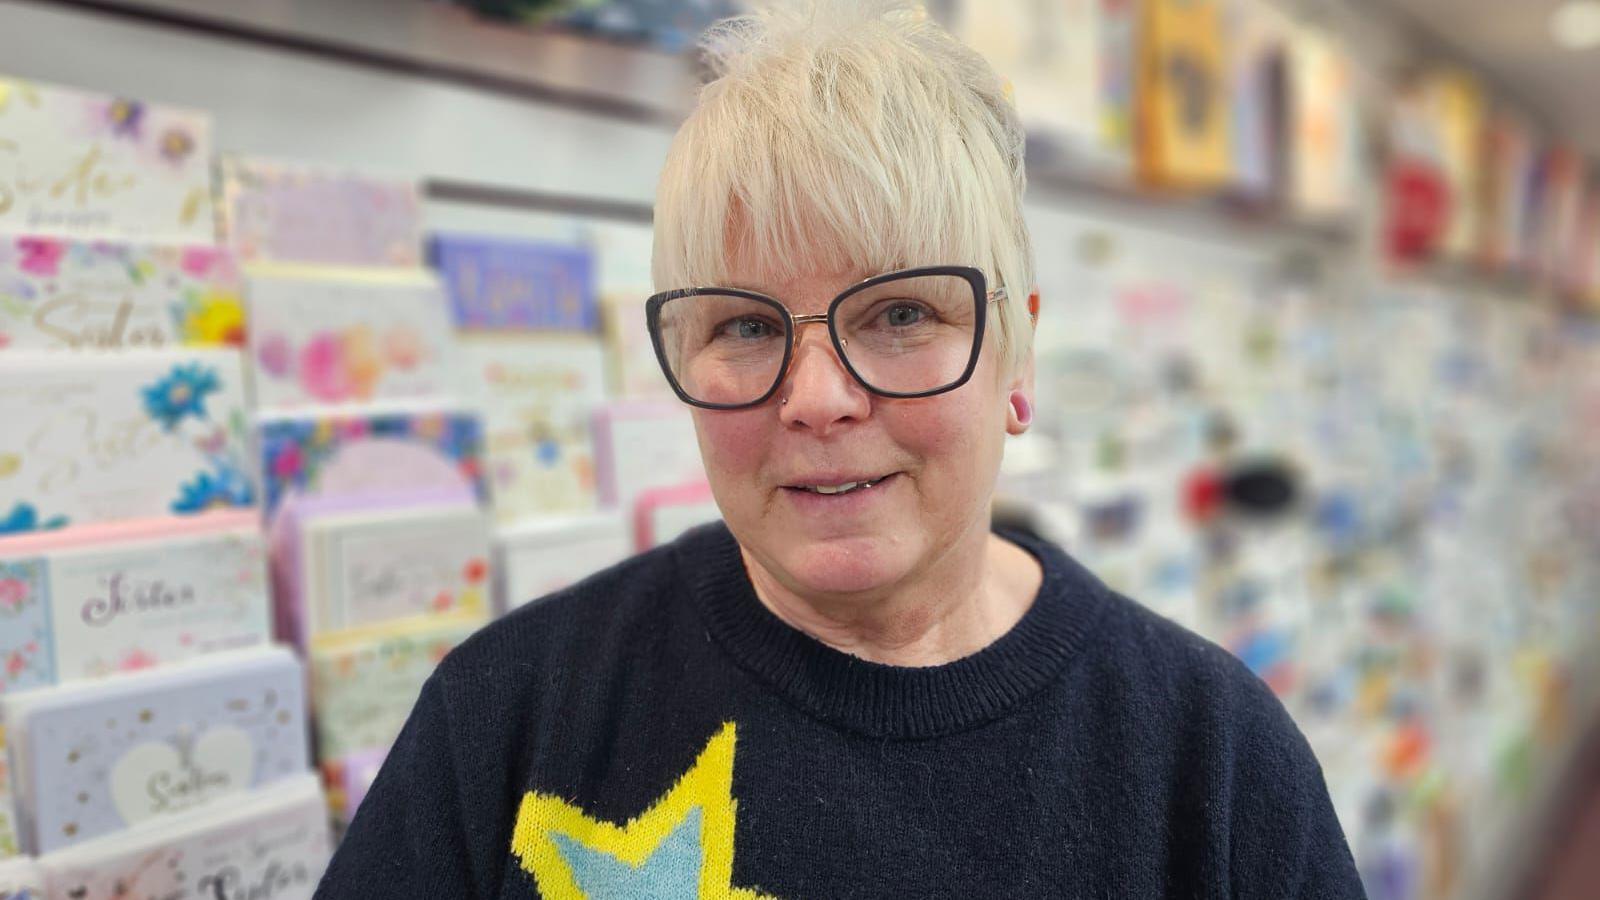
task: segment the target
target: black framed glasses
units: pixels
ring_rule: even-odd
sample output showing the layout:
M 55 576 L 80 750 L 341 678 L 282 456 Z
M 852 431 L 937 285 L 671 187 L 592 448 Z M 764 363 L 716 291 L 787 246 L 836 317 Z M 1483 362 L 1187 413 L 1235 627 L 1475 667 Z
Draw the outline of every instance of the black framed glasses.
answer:
M 792 358 L 799 326 L 813 322 L 826 322 L 834 349 L 850 374 L 869 392 L 894 399 L 927 397 L 955 389 L 971 378 L 982 347 L 988 303 L 1004 298 L 1004 287 L 988 290 L 982 270 L 965 266 L 928 266 L 879 275 L 851 286 L 832 299 L 825 314 L 796 316 L 771 296 L 739 288 L 701 287 L 673 290 L 651 296 L 646 305 L 647 323 L 656 355 L 673 390 L 686 403 L 706 409 L 738 409 L 759 405 L 771 397 L 781 383 Z

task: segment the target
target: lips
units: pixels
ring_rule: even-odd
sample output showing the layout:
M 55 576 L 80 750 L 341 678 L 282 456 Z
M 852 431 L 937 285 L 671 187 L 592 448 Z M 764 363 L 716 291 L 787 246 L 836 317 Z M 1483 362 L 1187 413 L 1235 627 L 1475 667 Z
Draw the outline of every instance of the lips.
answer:
M 827 475 L 807 477 L 796 482 L 784 485 L 785 490 L 795 491 L 824 496 L 838 496 L 853 493 L 871 488 L 897 473 L 889 473 L 874 475 Z

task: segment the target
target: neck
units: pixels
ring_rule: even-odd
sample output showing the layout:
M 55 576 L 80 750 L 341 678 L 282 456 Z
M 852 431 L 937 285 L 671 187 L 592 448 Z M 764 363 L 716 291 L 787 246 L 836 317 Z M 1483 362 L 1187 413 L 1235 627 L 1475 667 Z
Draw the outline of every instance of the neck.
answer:
M 869 661 L 895 666 L 924 667 L 944 664 L 975 653 L 1001 637 L 1019 621 L 1033 601 L 1043 577 L 1039 564 L 1028 552 L 990 533 L 985 516 L 937 559 L 888 589 L 861 595 L 809 595 L 785 585 L 745 551 L 743 559 L 758 598 L 777 618 L 831 647 Z

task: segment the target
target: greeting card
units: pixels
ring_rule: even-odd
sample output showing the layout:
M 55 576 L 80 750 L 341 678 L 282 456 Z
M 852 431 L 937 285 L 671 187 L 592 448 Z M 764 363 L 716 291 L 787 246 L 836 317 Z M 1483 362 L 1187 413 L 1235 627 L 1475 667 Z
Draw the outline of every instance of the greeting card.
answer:
M 255 503 L 256 491 L 247 456 L 247 433 L 239 351 L 220 350 L 150 350 L 138 353 L 70 354 L 23 351 L 0 354 L 0 437 L 0 535 L 118 519 L 194 513 L 218 507 L 246 507 Z
M 1221 0 L 1149 0 L 1142 4 L 1142 44 L 1139 51 L 1138 106 L 1139 165 L 1142 178 L 1153 184 L 1191 188 L 1212 187 L 1226 182 L 1232 175 L 1228 89 L 1222 49 Z
M 304 774 L 286 780 L 267 789 L 252 791 L 179 819 L 141 824 L 126 831 L 44 856 L 38 864 L 47 874 L 55 897 L 77 900 L 120 900 L 124 898 L 193 898 L 203 900 L 310 900 L 332 854 L 326 805 L 315 775 Z
M 681 485 L 650 489 L 640 494 L 634 506 L 634 531 L 636 548 L 642 551 L 670 542 L 684 532 L 700 525 L 719 520 L 721 513 L 711 492 L 709 484 L 703 481 L 694 481 Z
M 631 555 L 635 546 L 630 520 L 619 511 L 609 510 L 589 515 L 530 519 L 499 530 L 495 533 L 502 609 L 510 610 L 564 588 Z
M 487 493 L 482 477 L 482 430 L 478 416 L 455 407 L 432 404 L 395 405 L 361 411 L 317 410 L 298 415 L 265 417 L 258 426 L 263 468 L 263 497 L 269 515 L 290 491 L 308 497 L 382 493 L 390 490 L 467 489 L 483 500 Z
M 325 761 L 321 767 L 328 796 L 330 809 L 339 823 L 346 827 L 353 819 L 361 802 L 369 791 L 377 776 L 388 753 L 388 746 L 355 753 L 349 756 Z
M 0 860 L 17 856 L 21 851 L 21 824 L 19 820 L 16 796 L 5 727 L 0 724 Z M 5 868 L 0 868 L 0 888 L 4 887 Z M 0 899 L 5 894 L 0 890 Z
M 280 619 L 282 636 L 301 647 L 314 635 L 420 615 L 455 613 L 487 617 L 493 581 L 487 520 L 471 493 L 407 492 L 298 502 L 284 508 L 275 528 L 280 581 Z
M 605 354 L 603 345 L 595 338 L 475 335 L 462 338 L 461 349 L 472 382 L 469 389 L 483 415 L 490 491 L 498 520 L 507 523 L 529 515 L 590 511 L 596 506 L 596 481 L 591 424 L 592 414 L 605 400 Z
M 211 122 L 207 114 L 64 87 L 0 77 L 0 178 L 0 232 L 204 244 L 215 242 L 211 191 Z
M 706 480 L 692 418 L 680 404 L 637 401 L 613 401 L 595 412 L 594 428 L 601 500 L 630 514 L 639 495 L 646 490 Z
M 420 199 L 415 182 L 327 168 L 231 157 L 223 159 L 223 224 L 227 242 L 244 263 L 290 263 L 334 266 L 419 268 L 422 264 Z
M 503 330 L 552 330 L 594 332 L 599 328 L 594 255 L 588 248 L 501 238 L 460 235 L 435 235 L 432 240 L 433 260 L 452 302 L 456 323 L 463 328 Z
M 1342 215 L 1350 212 L 1357 197 L 1361 195 L 1361 136 L 1354 77 L 1348 60 L 1325 34 L 1302 26 L 1289 31 L 1287 63 L 1289 124 L 1289 194 L 1295 208 L 1315 216 Z
M 230 255 L 212 247 L 94 242 L 37 236 L 0 237 L 0 348 L 95 349 L 150 348 L 184 345 L 240 345 L 244 340 L 244 317 L 239 276 Z
M 313 639 L 309 659 L 312 695 L 314 699 L 319 758 L 327 760 L 390 745 L 407 719 L 425 681 L 445 655 L 482 625 L 481 615 L 450 614 L 408 619 Z
M 1019 0 L 988 0 L 981 4 L 969 4 L 958 21 L 961 40 L 979 53 L 1007 80 L 1031 145 L 1038 140 L 1053 153 L 1069 154 L 1097 144 L 1099 63 L 1097 34 L 1100 0 L 1066 0 L 1048 5 Z
M 1254 200 L 1264 200 L 1275 194 L 1281 165 L 1283 124 L 1282 118 L 1285 36 L 1289 27 L 1275 8 L 1264 0 L 1233 0 L 1224 10 L 1228 48 L 1229 100 L 1232 111 L 1230 137 L 1233 180 L 1243 194 Z
M 151 667 L 205 654 L 267 643 L 271 633 L 265 547 L 253 511 L 225 511 L 198 516 L 138 521 L 132 525 L 83 526 L 0 540 L 0 693 Z
M 453 334 L 444 299 L 436 283 L 422 275 L 358 280 L 259 274 L 249 279 L 250 349 L 257 406 L 264 410 L 282 410 L 310 405 L 445 397 L 453 391 Z
M 42 900 L 46 897 L 44 872 L 35 860 L 27 858 L 19 858 L 0 862 L 0 900 Z
M 8 695 L 0 699 L 11 742 L 19 806 L 25 818 L 24 838 L 30 853 L 46 853 L 149 820 L 177 815 L 239 792 L 303 773 L 307 766 L 303 672 L 295 657 L 281 648 L 261 648 L 214 655 L 143 672 Z

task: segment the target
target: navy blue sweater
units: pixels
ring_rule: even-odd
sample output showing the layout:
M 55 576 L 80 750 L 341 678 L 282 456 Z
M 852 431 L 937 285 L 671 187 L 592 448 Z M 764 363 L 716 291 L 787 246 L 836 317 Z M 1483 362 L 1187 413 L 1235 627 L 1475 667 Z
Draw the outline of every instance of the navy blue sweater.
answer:
M 1364 895 L 1316 760 L 1275 696 L 1228 653 L 1118 595 L 1055 546 L 1018 534 L 1006 535 L 1041 560 L 1045 576 L 1036 600 L 1014 628 L 982 651 L 944 666 L 909 668 L 870 663 L 833 649 L 784 624 L 756 599 L 732 535 L 720 524 L 699 529 L 491 624 L 447 657 L 428 684 L 320 886 L 317 898 L 528 898 L 610 900 L 657 898 L 1146 898 L 1358 898 Z

